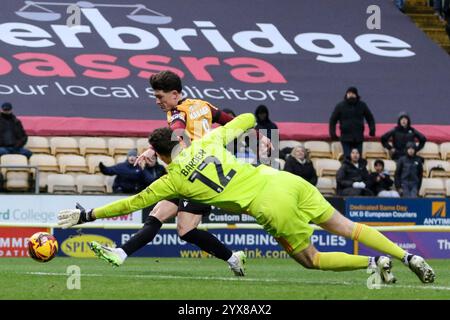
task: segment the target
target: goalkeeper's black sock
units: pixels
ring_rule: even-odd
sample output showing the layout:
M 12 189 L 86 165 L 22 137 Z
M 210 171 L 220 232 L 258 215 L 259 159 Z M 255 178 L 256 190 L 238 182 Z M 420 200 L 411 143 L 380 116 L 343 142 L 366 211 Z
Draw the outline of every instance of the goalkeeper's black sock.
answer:
M 190 243 L 194 244 L 204 251 L 216 257 L 225 261 L 229 260 L 232 255 L 232 251 L 230 250 L 212 234 L 202 230 L 194 229 L 181 236 L 180 238 Z
M 146 245 L 148 243 L 152 241 L 161 228 L 162 224 L 157 218 L 153 216 L 149 216 L 144 224 L 143 228 L 138 231 L 132 238 L 119 248 L 122 248 L 128 256 L 132 255 L 135 252 Z

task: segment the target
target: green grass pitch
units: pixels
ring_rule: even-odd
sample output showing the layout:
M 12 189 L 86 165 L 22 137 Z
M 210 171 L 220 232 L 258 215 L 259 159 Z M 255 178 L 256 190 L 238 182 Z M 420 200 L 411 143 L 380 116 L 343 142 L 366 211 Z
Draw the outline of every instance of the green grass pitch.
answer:
M 157 299 L 180 300 L 201 299 L 249 300 L 256 299 L 291 300 L 320 299 L 450 299 L 450 260 L 429 260 L 437 275 L 435 283 L 426 285 L 421 283 L 415 275 L 396 260 L 393 271 L 398 280 L 397 284 L 377 289 L 368 289 L 366 283 L 368 276 L 364 270 L 348 272 L 330 272 L 306 270 L 290 259 L 248 259 L 247 264 L 247 276 L 243 278 L 235 278 L 225 263 L 216 259 L 162 258 L 131 258 L 119 268 L 113 268 L 106 263 L 96 259 L 57 258 L 47 263 L 38 263 L 29 258 L 0 258 L 0 277 L 2 285 L 0 292 L 0 299 Z M 65 272 L 70 265 L 77 265 L 81 269 L 80 290 L 68 290 L 67 285 L 68 277 Z

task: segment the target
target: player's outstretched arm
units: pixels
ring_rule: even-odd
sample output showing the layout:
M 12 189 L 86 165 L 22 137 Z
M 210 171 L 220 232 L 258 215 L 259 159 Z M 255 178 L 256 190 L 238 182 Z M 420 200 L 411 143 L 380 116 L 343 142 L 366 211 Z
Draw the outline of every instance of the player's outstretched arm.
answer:
M 210 133 L 211 138 L 215 139 L 219 139 L 223 145 L 227 145 L 227 144 L 235 139 L 248 130 L 254 127 L 256 123 L 256 120 L 253 114 L 249 113 L 245 113 L 240 115 L 236 117 L 231 121 L 226 124 L 222 127 L 217 128 Z
M 77 204 L 77 209 L 65 209 L 60 211 L 58 215 L 58 224 L 63 228 L 68 228 L 75 225 L 93 221 L 97 219 L 125 215 L 152 205 L 164 199 L 169 199 L 176 198 L 179 196 L 170 180 L 168 175 L 165 175 L 151 184 L 151 185 L 139 193 L 130 197 L 118 200 L 104 206 L 87 211 Z

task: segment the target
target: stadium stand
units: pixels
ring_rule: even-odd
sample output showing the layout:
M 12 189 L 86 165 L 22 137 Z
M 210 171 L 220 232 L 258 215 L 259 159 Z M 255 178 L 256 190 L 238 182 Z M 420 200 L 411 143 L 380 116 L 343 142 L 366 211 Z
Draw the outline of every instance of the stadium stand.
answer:
M 130 138 L 110 138 L 108 141 L 108 147 L 109 153 L 111 156 L 122 155 L 126 155 L 130 149 L 132 149 L 136 148 L 136 145 L 134 140 Z
M 439 151 L 439 149 L 438 144 L 437 144 L 433 142 L 427 141 L 424 146 L 424 148 L 420 150 L 417 154 L 419 156 L 420 156 L 425 159 L 435 159 L 437 160 L 441 158 Z
M 61 155 L 58 160 L 60 168 L 60 172 L 64 174 L 64 173 L 71 172 L 88 172 L 88 167 L 86 161 L 86 160 L 83 156 L 77 155 L 67 154 L 69 155 Z
M 438 160 L 426 160 L 424 166 L 425 177 L 433 178 L 436 177 L 450 177 L 450 164 L 448 161 Z
M 106 166 L 111 166 L 115 164 L 116 163 L 113 157 L 105 155 L 89 155 L 86 157 L 86 161 L 88 166 L 88 171 L 90 174 L 94 174 L 100 172 L 99 165 L 100 161 L 101 162 Z
M 419 190 L 419 195 L 423 197 L 445 197 L 446 193 L 446 189 L 444 181 L 444 179 L 438 178 L 424 178 L 422 181 L 422 185 L 420 191 Z
M 450 160 L 450 142 L 445 142 L 440 145 L 440 147 L 441 159 L 446 161 Z
M 103 175 L 87 175 L 84 174 L 76 176 L 75 181 L 77 188 L 78 193 L 83 194 L 101 194 L 106 193 L 106 189 L 105 178 Z
M 307 141 L 302 145 L 308 150 L 310 158 L 331 158 L 332 156 L 330 145 L 325 141 Z
M 362 157 L 365 159 L 388 159 L 388 153 L 386 149 L 382 146 L 381 142 L 371 142 L 365 141 L 367 142 L 363 142 L 363 148 Z
M 316 170 L 318 177 L 323 177 L 328 176 L 335 177 L 337 172 L 341 166 L 341 164 L 338 160 L 332 159 L 324 159 L 320 158 L 318 159 L 313 159 L 313 164 L 316 169 Z
M 316 186 L 319 190 L 324 196 L 334 196 L 336 193 L 336 179 L 332 177 L 318 177 L 318 181 Z
M 36 136 L 29 136 L 25 147 L 34 153 L 46 153 L 50 154 L 51 151 L 48 139 L 46 137 Z

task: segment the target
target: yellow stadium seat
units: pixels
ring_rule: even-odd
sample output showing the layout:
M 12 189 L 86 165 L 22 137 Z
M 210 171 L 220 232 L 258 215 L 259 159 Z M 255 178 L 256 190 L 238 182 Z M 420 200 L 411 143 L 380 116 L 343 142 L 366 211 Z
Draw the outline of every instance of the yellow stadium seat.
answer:
M 332 159 L 314 159 L 313 164 L 319 177 L 328 176 L 330 176 L 335 177 L 337 172 L 341 166 L 341 164 L 338 160 Z
M 28 164 L 28 160 L 25 155 L 15 154 L 6 154 L 0 157 L 0 165 L 5 166 L 27 166 Z M 29 168 L 2 168 L 1 171 L 4 176 L 5 176 L 7 172 L 14 171 L 29 172 Z
M 130 149 L 135 149 L 136 145 L 134 140 L 130 138 L 110 138 L 108 142 L 108 149 L 110 156 L 114 156 L 118 154 L 124 154 L 126 155 Z
M 82 194 L 84 193 L 95 194 L 102 193 L 106 193 L 105 177 L 101 175 L 89 175 L 81 174 L 83 175 L 78 175 L 75 179 L 75 180 L 77 187 L 78 193 Z
M 380 142 L 363 142 L 363 146 L 362 157 L 366 159 L 370 158 L 379 159 L 388 159 L 388 152 L 383 146 Z
M 54 137 L 50 139 L 50 143 L 51 153 L 54 155 L 60 154 L 60 153 L 79 154 L 79 150 L 78 143 L 76 139 L 72 137 Z
M 85 138 L 80 138 L 79 142 L 80 154 L 86 156 L 84 155 L 91 154 L 108 154 L 108 150 L 106 141 L 104 138 L 98 137 L 83 137 Z
M 417 154 L 425 159 L 434 159 L 439 160 L 440 158 L 439 147 L 436 143 L 427 141 L 424 146 L 424 148 L 420 150 Z
M 60 168 L 60 172 L 64 174 L 64 173 L 71 172 L 88 172 L 88 169 L 85 158 L 81 156 L 77 155 L 73 155 L 69 154 L 71 155 L 61 155 L 58 160 Z
M 438 177 L 450 177 L 450 164 L 448 161 L 438 160 L 426 160 L 424 165 L 424 169 L 426 177 L 431 177 L 429 178 Z
M 334 140 L 331 144 L 331 146 L 332 158 L 340 161 L 343 156 L 343 150 L 341 142 L 335 141 Z
M 136 144 L 138 155 L 142 153 L 149 148 L 149 145 L 148 138 L 139 138 L 138 140 L 137 138 Z
M 305 141 L 304 146 L 308 151 L 311 158 L 331 158 L 332 156 L 330 145 L 329 146 L 328 142 L 322 141 Z
M 450 197 L 450 179 L 446 179 L 445 183 L 446 185 L 446 193 L 447 197 Z
M 6 182 L 5 186 L 6 190 L 13 191 L 28 191 L 30 187 L 29 182 L 29 173 L 27 172 L 21 172 L 11 171 L 6 173 Z
M 419 190 L 419 195 L 423 197 L 445 197 L 446 193 L 446 188 L 444 183 L 444 179 L 438 178 L 424 178 L 422 181 L 422 185 L 420 191 Z
M 336 182 L 335 178 L 331 177 L 318 177 L 317 185 L 316 186 L 319 190 L 324 196 L 334 196 L 336 193 Z
M 39 171 L 55 172 L 59 172 L 59 167 L 57 162 L 57 158 L 55 156 L 48 154 L 34 154 L 29 158 L 30 165 L 39 167 Z
M 106 155 L 88 155 L 87 157 L 86 155 L 86 160 L 88 167 L 88 171 L 91 175 L 95 173 L 100 172 L 98 164 L 101 162 L 106 166 L 111 166 L 115 165 L 115 161 L 114 158 Z
M 444 142 L 446 143 L 442 143 L 439 148 L 440 148 L 441 159 L 446 161 L 450 160 L 450 142 Z
M 50 193 L 73 194 L 77 193 L 77 191 L 74 177 L 72 175 L 66 174 L 50 174 L 47 178 L 48 188 L 48 192 Z
M 35 154 L 40 153 L 50 154 L 51 151 L 48 139 L 46 137 L 36 136 L 29 136 L 26 145 L 24 146 Z
M 299 146 L 302 146 L 302 142 L 301 142 L 294 140 L 280 140 L 279 143 L 279 149 L 281 150 L 287 147 L 292 148 Z

